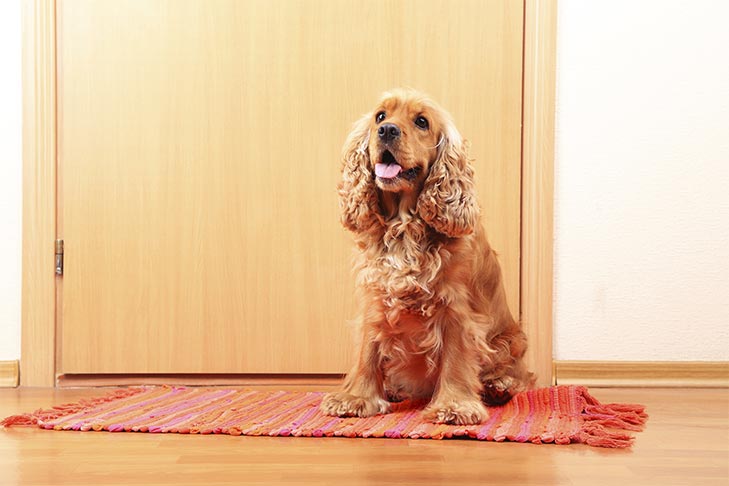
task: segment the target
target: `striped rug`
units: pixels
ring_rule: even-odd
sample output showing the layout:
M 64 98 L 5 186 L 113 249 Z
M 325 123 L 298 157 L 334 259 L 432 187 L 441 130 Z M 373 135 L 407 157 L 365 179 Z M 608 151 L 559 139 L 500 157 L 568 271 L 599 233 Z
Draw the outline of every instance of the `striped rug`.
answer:
M 581 386 L 559 386 L 520 393 L 504 406 L 491 408 L 489 418 L 482 424 L 470 426 L 436 424 L 422 420 L 422 404 L 406 401 L 394 405 L 391 413 L 368 418 L 338 418 L 323 415 L 318 409 L 324 392 L 260 391 L 230 388 L 165 387 L 139 387 L 116 390 L 100 397 L 6 418 L 0 425 L 36 425 L 43 429 L 54 430 L 240 435 L 257 436 L 334 437 L 375 437 L 421 439 L 468 438 L 480 440 L 562 444 L 579 443 L 601 447 L 630 447 L 633 438 L 625 431 L 641 431 L 647 418 L 643 406 L 622 404 L 601 404 Z

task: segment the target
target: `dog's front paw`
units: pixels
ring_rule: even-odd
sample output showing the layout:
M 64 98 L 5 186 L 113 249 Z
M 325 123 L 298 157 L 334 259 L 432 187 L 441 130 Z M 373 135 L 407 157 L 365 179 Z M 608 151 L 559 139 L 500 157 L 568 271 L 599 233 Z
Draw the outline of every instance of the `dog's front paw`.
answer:
M 485 383 L 482 393 L 482 400 L 491 405 L 502 405 L 510 401 L 517 387 L 514 379 L 508 376 L 504 376 L 500 378 L 489 380 Z
M 360 397 L 343 392 L 328 393 L 321 402 L 320 410 L 327 415 L 336 416 L 344 416 L 369 417 L 374 415 L 388 413 L 390 409 L 390 404 L 382 398 L 376 397 L 372 397 L 368 398 Z
M 489 416 L 486 408 L 480 400 L 470 399 L 457 401 L 439 402 L 429 405 L 424 412 L 424 418 L 432 422 L 441 423 L 463 425 L 472 425 L 481 423 Z

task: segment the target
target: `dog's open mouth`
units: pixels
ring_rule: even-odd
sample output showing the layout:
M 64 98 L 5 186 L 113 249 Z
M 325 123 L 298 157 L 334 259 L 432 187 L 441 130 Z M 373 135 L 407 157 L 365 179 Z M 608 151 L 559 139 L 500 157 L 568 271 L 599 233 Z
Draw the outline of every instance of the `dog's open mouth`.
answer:
M 392 153 L 388 150 L 385 150 L 382 155 L 381 159 L 381 163 L 376 164 L 375 169 L 375 173 L 378 178 L 384 182 L 392 182 L 399 178 L 410 180 L 414 179 L 419 171 L 419 167 L 414 167 L 408 170 L 404 170 Z

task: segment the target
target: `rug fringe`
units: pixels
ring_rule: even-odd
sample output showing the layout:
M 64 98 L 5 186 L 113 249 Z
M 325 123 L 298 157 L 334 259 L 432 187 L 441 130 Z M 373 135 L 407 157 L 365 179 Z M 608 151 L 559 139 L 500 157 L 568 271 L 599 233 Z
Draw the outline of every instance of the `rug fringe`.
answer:
M 136 395 L 146 390 L 146 388 L 140 387 L 133 387 L 114 390 L 103 396 L 86 399 L 82 399 L 77 402 L 69 403 L 55 406 L 50 409 L 39 409 L 33 412 L 10 416 L 0 421 L 0 427 L 25 426 L 41 425 L 42 423 L 77 413 L 82 412 L 98 405 L 111 402 Z
M 626 448 L 632 445 L 634 437 L 628 434 L 617 432 L 607 431 L 604 426 L 594 424 L 583 427 L 577 438 L 579 442 L 591 446 L 609 448 Z
M 624 448 L 630 446 L 634 438 L 628 433 L 611 431 L 607 429 L 619 429 L 633 431 L 642 431 L 648 418 L 644 406 L 636 404 L 623 404 L 619 403 L 603 404 L 591 395 L 585 387 L 578 387 L 578 391 L 585 401 L 582 417 L 584 421 L 577 438 L 578 441 L 592 446 L 614 448 Z

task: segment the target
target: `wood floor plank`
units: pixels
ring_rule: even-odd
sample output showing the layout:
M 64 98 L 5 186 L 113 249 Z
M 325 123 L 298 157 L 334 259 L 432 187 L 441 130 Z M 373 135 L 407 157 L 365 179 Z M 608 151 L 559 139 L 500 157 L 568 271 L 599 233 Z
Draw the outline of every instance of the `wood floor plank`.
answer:
M 0 485 L 140 485 L 323 484 L 350 485 L 381 484 L 399 484 L 602 485 L 686 484 L 729 485 L 729 389 L 591 389 L 592 393 L 602 402 L 633 402 L 645 404 L 650 417 L 646 431 L 639 433 L 632 450 L 611 450 L 578 445 L 563 446 L 481 442 L 464 440 L 443 441 L 374 439 L 190 436 L 171 434 L 129 434 L 57 432 L 21 427 L 0 430 Z M 20 389 L 0 389 L 0 417 L 105 393 L 98 389 Z

